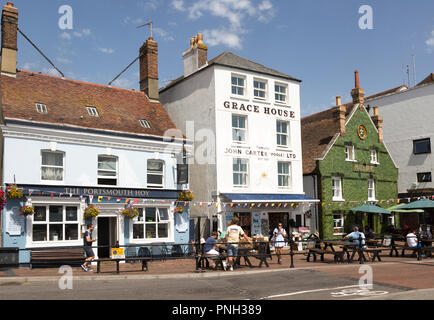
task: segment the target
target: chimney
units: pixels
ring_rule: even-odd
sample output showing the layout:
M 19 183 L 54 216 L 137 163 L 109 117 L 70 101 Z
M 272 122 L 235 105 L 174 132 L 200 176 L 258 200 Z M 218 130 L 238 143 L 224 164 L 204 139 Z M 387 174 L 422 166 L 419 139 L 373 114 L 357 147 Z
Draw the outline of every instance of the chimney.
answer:
M 355 74 L 355 87 L 351 92 L 351 93 L 353 100 L 353 104 L 359 104 L 359 107 L 361 111 L 363 108 L 365 91 L 361 88 L 360 89 L 359 73 L 356 69 Z
M 204 66 L 206 66 L 208 62 L 207 52 L 208 48 L 203 42 L 203 35 L 199 32 L 195 37 L 190 39 L 190 48 L 183 52 L 183 54 L 184 78 L 191 74 L 195 72 Z
M 378 110 L 378 106 L 374 106 L 376 107 L 373 107 L 373 111 L 374 115 L 371 118 L 378 130 L 378 133 L 379 143 L 383 143 L 383 130 L 382 126 L 383 120 L 382 116 L 379 115 Z
M 154 41 L 152 37 L 149 37 L 140 49 L 140 90 L 146 94 L 149 98 L 155 100 L 159 100 L 158 68 L 158 44 Z
M 345 105 L 342 105 L 341 102 L 341 98 L 342 97 L 338 96 L 336 98 L 336 107 L 333 109 L 335 116 L 339 121 L 339 130 L 342 137 L 344 137 L 346 133 L 346 129 L 345 125 L 346 119 L 346 109 Z
M 16 76 L 17 58 L 17 40 L 18 18 L 18 9 L 14 7 L 14 4 L 10 2 L 7 2 L 7 5 L 4 6 L 2 12 L 2 19 L 1 23 L 2 27 L 1 52 L 1 67 L 0 65 L 1 73 L 3 74 L 15 77 Z

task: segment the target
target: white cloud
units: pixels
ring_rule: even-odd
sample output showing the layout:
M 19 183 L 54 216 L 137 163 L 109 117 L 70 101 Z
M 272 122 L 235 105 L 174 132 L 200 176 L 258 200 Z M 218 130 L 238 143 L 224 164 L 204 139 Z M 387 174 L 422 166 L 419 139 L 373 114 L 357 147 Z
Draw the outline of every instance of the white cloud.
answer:
M 67 40 L 71 40 L 72 38 L 72 37 L 69 33 L 65 32 L 63 32 L 60 36 L 61 38 Z
M 172 0 L 172 7 L 179 11 L 187 11 L 189 19 L 196 20 L 209 15 L 223 19 L 226 22 L 218 27 L 211 30 L 207 30 L 203 32 L 205 37 L 204 40 L 206 44 L 213 45 L 223 44 L 233 48 L 242 48 L 242 39 L 240 35 L 244 34 L 248 32 L 243 25 L 245 20 L 256 20 L 260 22 L 269 22 L 274 16 L 274 7 L 270 0 L 263 0 L 259 3 L 256 3 L 252 0 L 196 0 L 187 7 L 183 0 Z
M 114 49 L 110 48 L 98 48 L 99 51 L 105 54 L 113 54 L 115 52 Z
M 153 30 L 153 32 L 156 36 L 168 41 L 174 40 L 174 38 L 170 33 L 163 29 L 158 27 L 154 27 Z
M 61 75 L 56 69 L 52 68 L 43 68 L 42 71 L 42 73 L 51 75 L 56 76 L 61 76 Z
M 61 63 L 68 64 L 72 62 L 70 59 L 63 57 L 56 57 L 56 61 L 57 61 Z
M 117 80 L 113 82 L 113 85 L 117 87 L 126 88 L 131 88 L 133 87 L 135 83 L 134 82 L 130 80 L 125 78 L 120 78 L 122 79 L 117 79 Z
M 89 29 L 83 29 L 80 31 L 74 31 L 71 33 L 69 33 L 65 31 L 60 35 L 61 38 L 65 40 L 72 40 L 73 37 L 80 38 L 89 36 L 91 34 L 91 30 Z
M 434 29 L 431 33 L 431 37 L 425 42 L 428 48 L 428 52 L 434 52 Z
M 221 29 L 213 29 L 211 30 L 204 30 L 203 33 L 205 40 L 206 38 L 206 43 L 210 46 L 225 45 L 228 47 L 238 49 L 242 49 L 242 43 L 241 39 L 237 34 Z

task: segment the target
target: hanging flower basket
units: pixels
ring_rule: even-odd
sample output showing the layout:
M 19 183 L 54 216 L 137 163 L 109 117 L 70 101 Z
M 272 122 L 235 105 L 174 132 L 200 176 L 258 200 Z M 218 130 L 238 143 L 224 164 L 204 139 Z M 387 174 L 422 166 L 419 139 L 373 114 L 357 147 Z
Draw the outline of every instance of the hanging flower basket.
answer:
M 183 213 L 184 211 L 184 207 L 180 206 L 179 206 L 175 208 L 174 211 L 176 213 Z
M 31 206 L 25 206 L 21 207 L 20 211 L 20 215 L 28 216 L 29 215 L 33 215 L 35 212 L 33 207 Z
M 121 212 L 123 216 L 127 217 L 132 219 L 139 216 L 139 212 L 137 208 L 132 207 L 124 209 L 122 212 Z
M 17 187 L 17 185 L 8 185 L 6 189 L 6 197 L 9 199 L 19 199 L 23 197 L 23 195 L 22 190 Z
M 178 201 L 192 201 L 194 198 L 193 192 L 189 190 L 184 190 L 186 191 L 181 191 L 178 195 Z
M 0 190 L 0 211 L 3 210 L 4 207 L 7 201 L 5 192 L 2 190 Z
M 95 207 L 95 206 L 91 204 L 85 209 L 84 214 L 84 220 L 91 219 L 98 216 L 100 212 L 99 208 Z

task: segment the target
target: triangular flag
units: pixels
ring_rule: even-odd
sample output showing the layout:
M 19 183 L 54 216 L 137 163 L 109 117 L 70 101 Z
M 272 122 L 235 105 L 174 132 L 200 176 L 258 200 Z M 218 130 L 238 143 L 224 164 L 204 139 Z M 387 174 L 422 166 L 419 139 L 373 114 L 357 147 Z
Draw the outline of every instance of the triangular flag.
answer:
M 91 202 L 92 204 L 93 199 L 93 195 L 89 195 L 90 204 Z
M 103 196 L 99 196 L 98 198 L 98 202 L 101 202 L 103 200 Z
M 119 202 L 121 201 L 121 198 L 117 198 L 116 201 Z

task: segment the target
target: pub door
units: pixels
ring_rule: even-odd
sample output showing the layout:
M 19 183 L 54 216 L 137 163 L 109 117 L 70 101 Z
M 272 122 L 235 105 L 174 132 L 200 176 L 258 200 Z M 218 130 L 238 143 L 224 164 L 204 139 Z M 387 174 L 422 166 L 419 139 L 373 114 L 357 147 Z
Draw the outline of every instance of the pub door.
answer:
M 282 223 L 283 227 L 286 231 L 287 232 L 287 236 L 289 236 L 290 229 L 289 222 L 289 213 L 276 213 L 272 212 L 274 213 L 269 213 L 269 220 L 270 238 L 275 228 L 277 228 L 279 223 Z

